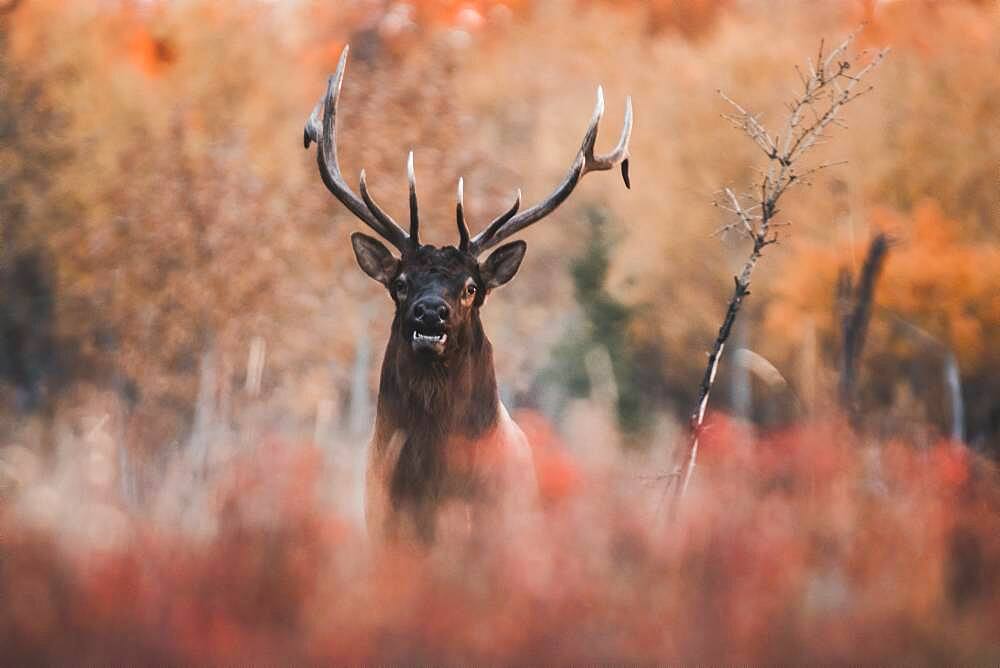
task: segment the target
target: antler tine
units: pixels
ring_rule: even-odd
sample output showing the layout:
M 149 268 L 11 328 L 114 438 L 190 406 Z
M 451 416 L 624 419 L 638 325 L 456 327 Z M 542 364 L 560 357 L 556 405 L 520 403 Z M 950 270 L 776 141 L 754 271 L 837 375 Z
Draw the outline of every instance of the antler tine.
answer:
M 493 245 L 492 243 L 487 244 L 497 233 L 518 211 L 520 207 L 522 199 L 522 193 L 520 189 L 517 189 L 514 201 L 510 208 L 491 222 L 485 229 L 473 238 L 470 244 L 470 252 L 474 255 L 478 255 L 489 247 Z
M 633 122 L 632 97 L 627 95 L 625 115 L 622 130 L 618 143 L 614 149 L 608 153 L 599 156 L 594 153 L 599 120 L 603 117 L 604 107 L 604 101 L 603 88 L 599 85 L 597 95 L 597 103 L 592 121 L 581 150 L 585 158 L 584 167 L 580 177 L 591 171 L 600 171 L 612 169 L 616 163 L 621 162 L 623 178 L 626 187 L 630 189 L 628 170 L 629 144 Z
M 409 191 L 410 227 L 409 239 L 410 243 L 414 248 L 419 247 L 419 221 L 414 166 L 414 155 L 412 149 L 409 153 L 407 163 L 407 172 Z
M 606 171 L 620 163 L 625 186 L 630 189 L 628 165 L 629 153 L 629 142 L 633 125 L 633 113 L 631 97 L 627 97 L 623 127 L 617 146 L 607 154 L 595 155 L 595 147 L 599 124 L 604 114 L 604 99 L 603 88 L 599 86 L 594 111 L 580 148 L 567 174 L 559 185 L 547 198 L 521 213 L 516 214 L 520 199 L 520 192 L 513 208 L 495 220 L 471 241 L 471 252 L 477 255 L 494 246 L 506 238 L 552 213 L 572 192 L 581 178 L 590 171 Z
M 344 206 L 381 236 L 402 252 L 408 247 L 409 237 L 389 216 L 379 209 L 373 209 L 353 192 L 342 177 L 338 161 L 335 137 L 337 106 L 350 46 L 344 46 L 335 74 L 330 77 L 324 98 L 315 106 L 304 128 L 303 144 L 308 149 L 312 141 L 317 142 L 317 162 L 322 180 L 328 189 Z
M 456 220 L 460 239 L 459 250 L 465 252 L 469 251 L 470 237 L 469 229 L 465 220 L 464 213 L 464 180 L 460 177 L 458 181 L 457 190 Z
M 367 186 L 366 172 L 363 168 L 360 174 L 359 187 L 364 203 L 380 224 L 390 228 L 397 223 L 375 202 Z

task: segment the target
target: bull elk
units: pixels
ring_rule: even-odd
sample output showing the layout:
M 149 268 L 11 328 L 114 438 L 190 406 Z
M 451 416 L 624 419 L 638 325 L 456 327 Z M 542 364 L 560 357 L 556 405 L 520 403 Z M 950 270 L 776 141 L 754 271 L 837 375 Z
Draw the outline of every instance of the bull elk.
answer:
M 518 190 L 512 206 L 472 238 L 464 216 L 462 179 L 458 180 L 456 213 L 459 245 L 439 247 L 419 242 L 420 221 L 411 150 L 408 161 L 410 232 L 404 231 L 374 200 L 361 170 L 358 198 L 340 172 L 335 138 L 338 101 L 349 49 L 345 47 L 323 98 L 314 109 L 304 128 L 304 146 L 317 142 L 317 163 L 323 183 L 345 207 L 398 251 L 398 258 L 378 239 L 356 231 L 350 238 L 360 269 L 387 289 L 396 309 L 382 365 L 374 433 L 369 447 L 366 477 L 366 522 L 373 537 L 410 536 L 426 544 L 434 540 L 438 514 L 455 502 L 471 512 L 535 494 L 534 467 L 526 439 L 499 399 L 491 346 L 480 319 L 480 310 L 490 292 L 512 280 L 524 257 L 526 245 L 521 239 L 499 246 L 482 262 L 477 258 L 507 238 L 552 213 L 568 197 L 585 174 L 620 167 L 628 188 L 628 147 L 632 124 L 631 98 L 627 99 L 624 123 L 618 145 L 607 155 L 594 154 L 598 125 L 604 110 L 603 91 L 598 87 L 596 107 L 581 146 L 565 178 L 546 199 L 520 213 L 521 195 Z

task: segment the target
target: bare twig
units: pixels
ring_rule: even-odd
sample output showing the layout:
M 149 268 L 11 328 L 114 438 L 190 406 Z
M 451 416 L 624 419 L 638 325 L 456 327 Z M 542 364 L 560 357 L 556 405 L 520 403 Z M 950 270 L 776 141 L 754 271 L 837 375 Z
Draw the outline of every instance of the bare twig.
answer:
M 801 170 L 797 169 L 804 156 L 827 137 L 825 133 L 831 126 L 844 127 L 838 116 L 844 106 L 872 88 L 858 88 L 861 82 L 887 55 L 888 49 L 879 50 L 869 57 L 863 52 L 852 58 L 846 54 L 861 29 L 851 34 L 833 50 L 826 52 L 822 41 L 815 60 L 807 59 L 805 70 L 795 68 L 802 88 L 788 106 L 788 116 L 780 132 L 770 133 L 760 121 L 760 115 L 747 110 L 720 90 L 718 95 L 736 111 L 722 116 L 749 137 L 768 158 L 760 180 L 749 194 L 739 195 L 729 188 L 723 190 L 724 200 L 715 205 L 737 218 L 734 222 L 724 225 L 718 232 L 740 229 L 747 234 L 752 244 L 749 256 L 739 274 L 734 277 L 734 286 L 724 319 L 708 357 L 708 363 L 700 385 L 696 407 L 690 419 L 687 447 L 679 448 L 673 470 L 665 475 L 667 491 L 673 490 L 670 515 L 673 516 L 693 476 L 709 398 L 722 354 L 743 301 L 748 295 L 752 273 L 765 248 L 778 241 L 777 230 L 783 223 L 776 222 L 779 200 L 789 188 L 821 170 L 839 163 L 824 163 Z M 755 202 L 750 207 L 742 204 L 741 199 Z

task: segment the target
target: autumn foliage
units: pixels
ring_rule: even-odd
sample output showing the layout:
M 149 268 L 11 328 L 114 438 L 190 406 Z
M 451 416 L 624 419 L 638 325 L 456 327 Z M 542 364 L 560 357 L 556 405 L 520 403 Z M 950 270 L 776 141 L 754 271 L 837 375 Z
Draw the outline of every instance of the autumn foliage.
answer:
M 830 3 L 566 0 L 327 2 L 22 0 L 0 6 L 0 654 L 21 663 L 803 663 L 996 663 L 1000 653 L 1000 495 L 994 463 L 1000 450 L 1000 78 L 1000 6 L 976 0 Z M 365 167 L 373 193 L 397 219 L 404 209 L 406 152 L 414 149 L 426 240 L 454 243 L 454 184 L 464 176 L 466 213 L 475 232 L 506 208 L 517 187 L 534 203 L 564 176 L 602 83 L 609 103 L 604 127 L 618 127 L 626 93 L 635 101 L 631 191 L 587 179 L 570 203 L 525 235 L 530 247 L 517 281 L 491 297 L 482 314 L 495 351 L 501 393 L 532 441 L 544 509 L 517 534 L 441 548 L 430 556 L 374 552 L 362 529 L 360 466 L 391 310 L 384 294 L 358 271 L 347 240 L 357 223 L 321 186 L 313 154 L 302 150 L 302 126 L 346 42 L 353 53 L 341 97 L 340 156 L 349 182 Z M 815 159 L 847 164 L 823 170 L 782 200 L 780 243 L 767 249 L 719 373 L 694 484 L 675 525 L 664 523 L 661 474 L 683 431 L 744 247 L 711 234 L 724 223 L 711 203 L 718 188 L 751 182 L 758 150 L 720 119 L 719 88 L 768 120 L 781 118 L 796 78 L 793 66 L 862 22 L 861 47 L 893 50 Z M 891 238 L 858 368 L 859 421 L 847 427 L 835 400 L 843 335 L 837 282 L 860 271 L 868 243 L 880 231 Z

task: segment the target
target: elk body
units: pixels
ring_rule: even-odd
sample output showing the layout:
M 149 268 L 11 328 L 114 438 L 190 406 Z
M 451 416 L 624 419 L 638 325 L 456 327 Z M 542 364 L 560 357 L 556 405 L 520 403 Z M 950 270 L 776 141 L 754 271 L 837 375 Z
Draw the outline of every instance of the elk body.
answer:
M 305 125 L 304 145 L 316 142 L 319 173 L 328 190 L 347 208 L 399 252 L 396 256 L 377 238 L 354 232 L 351 242 L 360 268 L 387 289 L 396 309 L 382 365 L 374 433 L 369 447 L 366 477 L 366 520 L 373 538 L 411 536 L 420 542 L 433 542 L 441 513 L 457 506 L 476 513 L 510 503 L 522 503 L 536 494 L 532 457 L 526 440 L 499 399 L 491 346 L 480 319 L 480 309 L 489 293 L 514 278 L 527 249 L 523 240 L 498 246 L 483 262 L 478 257 L 508 237 L 548 215 L 565 200 L 586 173 L 620 166 L 628 187 L 628 144 L 632 123 L 631 99 L 627 101 L 624 126 L 617 148 L 605 155 L 594 154 L 598 125 L 603 112 L 603 93 L 599 87 L 596 108 L 580 149 L 562 183 L 544 201 L 520 212 L 520 190 L 510 208 L 472 238 L 464 217 L 462 179 L 458 183 L 456 217 L 459 239 L 458 246 L 437 247 L 419 242 L 420 221 L 411 151 L 408 161 L 410 232 L 404 231 L 372 198 L 362 169 L 357 197 L 340 173 L 335 140 L 338 100 L 348 54 L 346 46 L 325 93 Z

